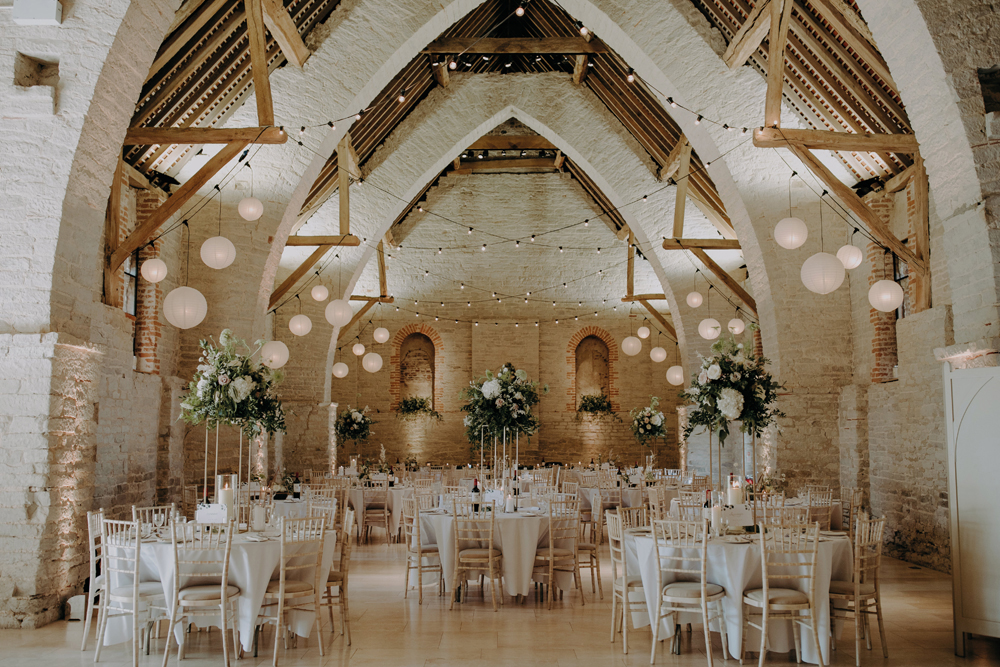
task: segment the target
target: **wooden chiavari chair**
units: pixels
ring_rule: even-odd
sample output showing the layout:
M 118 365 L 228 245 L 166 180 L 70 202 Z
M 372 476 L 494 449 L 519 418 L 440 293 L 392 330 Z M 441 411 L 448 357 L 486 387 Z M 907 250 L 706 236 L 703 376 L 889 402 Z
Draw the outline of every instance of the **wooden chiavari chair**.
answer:
M 842 522 L 843 529 L 847 531 L 853 542 L 856 521 L 861 511 L 863 500 L 863 489 L 848 487 L 842 487 L 841 492 Z
M 334 625 L 333 608 L 335 602 L 340 607 L 341 623 L 341 631 L 345 638 L 346 645 L 351 646 L 348 595 L 348 582 L 351 548 L 351 541 L 354 536 L 355 511 L 349 508 L 344 515 L 343 524 L 343 529 L 340 534 L 340 551 L 339 562 L 335 564 L 333 569 L 328 576 L 321 605 L 329 608 L 331 631 Z M 337 589 L 336 595 L 332 589 Z
M 194 518 L 199 498 L 197 485 L 187 485 L 183 487 L 182 504 L 182 514 L 188 518 Z
M 471 501 L 454 499 L 452 503 L 455 526 L 455 569 L 452 581 L 452 588 L 454 592 L 449 609 L 453 609 L 455 600 L 464 587 L 466 594 L 461 596 L 462 601 L 466 599 L 469 577 L 483 573 L 489 578 L 491 586 L 491 598 L 494 610 L 498 612 L 497 589 L 501 575 L 502 554 L 499 548 L 494 548 L 495 503 L 480 503 L 477 510 Z M 501 590 L 499 603 L 503 605 L 503 594 Z
M 620 631 L 623 635 L 623 652 L 627 654 L 628 650 L 627 636 L 631 613 L 630 606 L 645 606 L 646 603 L 630 602 L 630 593 L 643 591 L 641 576 L 637 573 L 631 575 L 628 573 L 624 549 L 624 534 L 621 517 L 616 513 L 609 510 L 604 513 L 608 529 L 610 554 L 611 554 L 613 587 L 611 643 L 615 642 L 615 634 Z M 618 604 L 622 605 L 619 610 Z
M 875 615 L 877 619 L 884 658 L 888 658 L 887 642 L 882 614 L 879 577 L 885 518 L 870 519 L 862 513 L 857 516 L 854 532 L 854 551 L 853 576 L 851 581 L 832 580 L 830 584 L 831 614 L 831 628 L 840 611 L 840 618 L 847 618 L 852 613 L 855 621 L 856 665 L 860 667 L 860 643 L 862 635 L 865 637 L 867 650 L 872 650 L 869 616 Z M 837 600 L 848 602 L 849 608 L 837 608 L 832 605 Z M 836 640 L 831 632 L 831 642 Z
M 86 650 L 94 609 L 100 610 L 100 602 L 95 603 L 95 597 L 104 596 L 106 589 L 106 575 L 97 573 L 102 570 L 101 564 L 103 551 L 102 541 L 102 523 L 104 519 L 104 510 L 101 509 L 87 513 L 88 538 L 89 550 L 89 584 L 86 596 L 85 619 L 81 651 Z
M 561 499 L 554 497 L 549 503 L 549 525 L 548 546 L 539 548 L 535 555 L 535 569 L 547 570 L 548 598 L 548 609 L 552 608 L 555 584 L 555 571 L 573 572 L 576 587 L 581 590 L 581 603 L 586 604 L 583 594 L 577 550 L 579 530 L 579 500 L 570 498 Z M 593 511 L 600 512 L 600 508 L 592 508 Z
M 158 528 L 168 526 L 176 511 L 176 507 L 174 503 L 167 505 L 142 507 L 132 506 L 132 511 L 133 521 L 137 522 L 141 525 L 150 525 Z
M 439 577 L 439 596 L 443 588 L 444 577 L 438 545 L 425 545 L 421 543 L 419 513 L 416 497 L 407 497 L 402 500 L 402 522 L 403 538 L 406 550 L 407 561 L 404 582 L 404 600 L 407 596 L 409 587 L 409 576 L 412 569 L 417 571 L 418 604 L 422 604 L 422 597 L 423 587 L 422 580 L 424 572 L 437 573 Z M 423 563 L 425 559 L 429 561 L 433 559 L 438 562 Z
M 763 512 L 764 521 L 768 523 L 790 524 L 809 523 L 809 508 L 798 506 L 770 506 L 764 505 Z
M 579 492 L 580 485 L 578 483 L 572 482 L 563 481 L 561 487 L 563 493 L 575 496 L 578 496 Z
M 818 610 L 815 599 L 816 565 L 819 526 L 815 523 L 779 524 L 761 522 L 759 526 L 758 540 L 761 552 L 762 588 L 743 591 L 743 631 L 740 655 L 741 661 L 745 654 L 746 639 L 749 627 L 755 627 L 761 634 L 759 665 L 763 667 L 766 658 L 768 625 L 775 620 L 791 620 L 797 658 L 801 660 L 800 626 L 811 630 L 816 647 L 820 667 L 824 665 L 818 631 Z M 790 587 L 796 585 L 803 586 L 806 591 Z M 759 624 L 754 622 L 753 618 L 760 618 Z M 760 610 L 759 615 L 752 610 Z
M 388 484 L 387 480 L 383 480 L 370 487 L 363 488 L 364 512 L 362 520 L 362 528 L 366 541 L 370 538 L 370 534 L 372 526 L 379 526 L 385 529 L 387 546 L 391 543 L 392 537 L 389 529 Z
M 818 522 L 821 530 L 829 531 L 831 527 L 832 513 L 832 491 L 812 491 L 808 492 L 809 522 Z
M 603 513 L 599 511 L 592 517 L 596 522 L 591 532 L 591 541 L 584 541 L 584 524 L 581 519 L 579 523 L 579 533 L 577 542 L 578 564 L 578 570 L 589 569 L 591 575 L 592 593 L 597 592 L 603 601 L 603 585 L 601 577 L 601 567 L 599 553 L 604 530 L 602 523 Z M 575 501 L 579 508 L 579 501 L 575 495 L 567 494 L 562 494 L 556 497 L 564 501 Z M 581 597 L 583 592 L 581 588 Z

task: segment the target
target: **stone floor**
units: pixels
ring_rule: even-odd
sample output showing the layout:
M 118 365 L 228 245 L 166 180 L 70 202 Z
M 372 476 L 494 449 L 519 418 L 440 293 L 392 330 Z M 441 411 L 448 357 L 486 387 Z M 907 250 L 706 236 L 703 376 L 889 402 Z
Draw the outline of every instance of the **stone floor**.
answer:
M 346 646 L 339 631 L 331 636 L 328 616 L 323 631 L 326 656 L 321 658 L 315 640 L 299 640 L 297 647 L 279 651 L 279 664 L 321 666 L 352 665 L 500 666 L 507 665 L 649 665 L 650 632 L 646 629 L 630 632 L 630 654 L 622 655 L 621 642 L 610 644 L 610 594 L 606 591 L 604 602 L 592 599 L 589 582 L 584 583 L 588 604 L 581 606 L 579 593 L 571 592 L 551 611 L 531 598 L 518 605 L 509 598 L 498 613 L 493 613 L 488 596 L 481 600 L 474 589 L 467 603 L 449 612 L 446 598 L 429 591 L 421 606 L 413 595 L 403 601 L 402 578 L 404 556 L 401 546 L 378 544 L 356 548 L 352 560 L 351 589 L 352 646 Z M 878 649 L 862 651 L 862 665 L 934 666 L 949 665 L 1000 665 L 1000 640 L 974 639 L 968 659 L 953 655 L 950 577 L 888 558 L 883 567 L 883 591 L 890 658 L 885 660 Z M 82 624 L 78 622 L 58 622 L 35 631 L 0 631 L 0 667 L 27 665 L 93 665 L 93 640 L 87 653 L 79 652 Z M 706 666 L 703 634 L 697 631 L 682 636 L 682 655 L 670 655 L 667 643 L 660 646 L 656 664 Z M 184 664 L 194 667 L 222 664 L 219 632 L 194 634 Z M 854 665 L 853 628 L 849 628 L 833 657 L 835 665 Z M 119 666 L 132 663 L 125 644 L 105 648 L 100 664 Z M 267 631 L 259 658 L 245 658 L 236 665 L 270 665 L 272 632 Z M 161 665 L 163 640 L 155 641 L 156 655 L 142 656 L 140 665 Z M 769 654 L 768 664 L 789 664 L 790 654 Z M 715 658 L 722 665 L 718 634 L 714 634 Z M 605 583 L 611 575 L 605 550 Z

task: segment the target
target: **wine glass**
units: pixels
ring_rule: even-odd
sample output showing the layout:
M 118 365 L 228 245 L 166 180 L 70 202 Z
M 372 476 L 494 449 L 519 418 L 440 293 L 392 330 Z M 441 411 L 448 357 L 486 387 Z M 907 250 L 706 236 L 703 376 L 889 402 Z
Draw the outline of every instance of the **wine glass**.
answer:
M 159 533 L 161 528 L 164 524 L 165 519 L 165 515 L 159 512 L 153 513 L 153 523 L 156 529 L 156 532 Z

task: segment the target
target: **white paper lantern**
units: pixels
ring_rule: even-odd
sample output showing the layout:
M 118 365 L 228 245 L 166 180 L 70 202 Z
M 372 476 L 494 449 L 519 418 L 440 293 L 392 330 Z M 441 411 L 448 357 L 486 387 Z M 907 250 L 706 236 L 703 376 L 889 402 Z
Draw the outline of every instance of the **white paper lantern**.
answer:
M 667 358 L 667 353 L 665 349 L 658 346 L 651 349 L 650 353 L 650 357 L 653 362 L 658 363 L 662 362 Z
M 702 338 L 709 340 L 713 340 L 719 337 L 721 330 L 721 325 L 715 318 L 706 318 L 699 323 L 698 331 Z
M 240 201 L 238 208 L 238 212 L 243 219 L 249 221 L 256 221 L 263 215 L 263 205 L 261 201 L 254 197 L 246 197 Z
M 734 318 L 729 321 L 727 328 L 730 332 L 735 335 L 741 334 L 745 329 L 745 325 L 744 321 L 740 318 Z
M 145 261 L 141 266 L 140 271 L 143 278 L 152 283 L 157 283 L 163 280 L 167 274 L 167 267 L 164 261 L 158 258 L 153 258 Z
M 889 280 L 880 280 L 873 284 L 869 292 L 868 296 L 870 304 L 876 309 L 883 312 L 890 312 L 898 308 L 902 303 L 904 299 L 904 294 L 902 288 L 896 282 Z
M 682 366 L 676 365 L 671 367 L 667 370 L 666 377 L 667 380 L 670 384 L 675 386 L 683 384 L 684 380 L 684 372 Z
M 341 299 L 337 299 L 330 302 L 327 306 L 325 312 L 325 316 L 328 322 L 334 326 L 345 326 L 350 322 L 353 316 L 353 312 L 348 301 Z
M 311 295 L 313 299 L 320 302 L 324 301 L 328 298 L 329 294 L 329 290 L 323 285 L 315 285 L 311 290 Z
M 641 341 L 637 338 L 633 336 L 628 336 L 622 342 L 622 349 L 624 353 L 630 356 L 634 356 L 641 351 Z
M 637 330 L 637 336 L 641 339 L 647 339 L 650 335 L 650 329 L 645 326 L 640 326 Z
M 352 348 L 352 352 L 357 356 L 362 356 L 365 352 L 365 346 L 359 342 L 354 344 Z
M 840 259 L 845 268 L 849 270 L 856 268 L 862 263 L 863 257 L 863 253 L 861 249 L 852 245 L 843 245 L 838 251 L 836 257 Z
M 270 369 L 278 369 L 284 366 L 287 362 L 289 358 L 289 350 L 286 344 L 280 341 L 270 341 L 261 348 L 261 362 Z
M 342 378 L 348 376 L 349 369 L 346 363 L 338 362 L 333 365 L 332 370 L 333 375 L 338 378 Z
M 310 318 L 303 314 L 299 314 L 292 317 L 289 322 L 289 328 L 292 333 L 297 336 L 305 336 L 311 331 L 312 325 Z
M 373 335 L 374 340 L 378 343 L 384 343 L 388 340 L 390 336 L 390 332 L 385 327 L 379 327 L 374 330 Z
M 379 371 L 383 364 L 382 356 L 375 352 L 368 352 L 363 358 L 362 365 L 365 370 L 371 373 L 375 373 Z
M 795 249 L 801 247 L 806 241 L 808 237 L 808 230 L 806 225 L 801 219 L 793 217 L 789 217 L 781 220 L 774 228 L 774 237 L 776 242 L 782 247 L 786 249 Z
M 165 298 L 163 305 L 164 316 L 171 325 L 183 329 L 189 329 L 201 323 L 207 314 L 207 302 L 205 298 L 198 290 L 185 286 L 173 289 Z
M 698 291 L 693 291 L 688 294 L 686 298 L 686 302 L 690 307 L 694 308 L 698 308 L 703 302 L 703 297 Z
M 236 255 L 236 250 L 234 245 L 228 238 L 221 236 L 208 238 L 202 245 L 200 253 L 204 263 L 211 268 L 216 269 L 223 269 L 228 267 L 235 261 Z
M 800 277 L 803 283 L 810 291 L 820 294 L 827 294 L 839 288 L 843 282 L 846 274 L 844 264 L 835 256 L 828 253 L 821 252 L 813 255 L 804 262 L 801 268 Z

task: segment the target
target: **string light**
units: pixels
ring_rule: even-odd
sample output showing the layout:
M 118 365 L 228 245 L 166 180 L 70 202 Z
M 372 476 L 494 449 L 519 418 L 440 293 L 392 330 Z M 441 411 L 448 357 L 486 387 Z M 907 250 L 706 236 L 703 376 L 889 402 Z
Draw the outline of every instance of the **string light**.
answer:
M 458 62 L 453 59 L 451 60 L 450 60 L 448 64 L 448 68 L 451 70 L 456 70 L 457 68 L 457 63 Z
M 635 80 L 635 76 L 633 68 L 629 67 L 627 71 L 626 79 L 629 83 L 633 83 Z
M 516 16 L 520 17 L 524 16 L 525 12 L 524 2 L 521 2 L 515 10 L 515 12 Z

